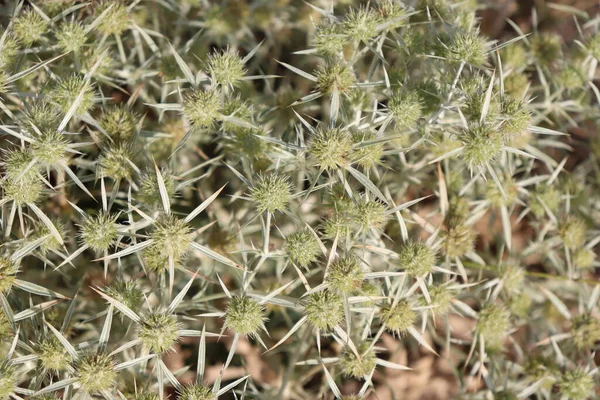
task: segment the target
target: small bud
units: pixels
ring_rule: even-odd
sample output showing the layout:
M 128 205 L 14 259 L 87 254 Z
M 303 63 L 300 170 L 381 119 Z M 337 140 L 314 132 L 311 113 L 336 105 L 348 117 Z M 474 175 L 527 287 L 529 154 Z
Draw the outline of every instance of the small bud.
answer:
M 344 312 L 341 298 L 336 294 L 330 291 L 324 290 L 310 295 L 304 306 L 304 313 L 311 325 L 316 329 L 322 332 L 330 332 L 344 320 Z
M 590 394 L 594 393 L 594 381 L 592 376 L 581 369 L 578 368 L 574 370 L 565 372 L 561 377 L 558 383 L 559 387 L 559 391 L 562 397 L 560 397 L 572 400 L 582 400 L 590 398 Z
M 349 295 L 361 287 L 364 277 L 364 273 L 359 260 L 353 257 L 348 257 L 344 258 L 341 258 L 333 262 L 329 267 L 325 280 L 332 289 L 337 292 L 344 295 Z
M 444 285 L 431 285 L 427 287 L 427 290 L 430 298 L 430 302 L 427 302 L 427 299 L 423 296 L 420 300 L 420 306 L 432 306 L 431 312 L 436 316 L 442 316 L 446 315 L 449 311 L 452 303 L 453 295 L 451 291 Z
M 401 128 L 409 128 L 413 127 L 423 114 L 423 108 L 421 104 L 421 100 L 417 92 L 411 91 L 406 93 L 395 93 L 389 100 L 388 105 L 389 115 L 394 118 L 394 122 Z
M 37 139 L 32 143 L 31 148 L 32 153 L 40 162 L 42 166 L 56 166 L 66 161 L 67 153 L 67 146 L 68 142 L 65 135 L 54 130 L 40 132 L 43 133 L 35 138 Z
M 82 222 L 80 236 L 84 243 L 94 251 L 101 252 L 108 250 L 115 242 L 117 238 L 116 216 L 102 212 L 100 212 L 93 216 L 89 216 Z
M 396 305 L 386 304 L 381 307 L 381 317 L 387 328 L 393 332 L 400 336 L 405 334 L 409 328 L 413 326 L 416 320 L 417 316 L 409 302 L 405 300 L 400 300 Z
M 111 138 L 116 141 L 127 141 L 132 138 L 136 131 L 136 124 L 139 119 L 138 115 L 127 108 L 122 106 L 117 106 L 104 110 L 99 120 L 100 127 L 102 127 Z
M 377 359 L 375 351 L 373 347 L 369 348 L 369 343 L 362 343 L 357 346 L 358 356 L 349 348 L 345 348 L 343 353 L 340 358 L 340 365 L 344 374 L 349 377 L 360 379 L 370 375 L 376 366 Z
M 531 310 L 532 301 L 531 297 L 524 293 L 518 293 L 510 296 L 511 297 L 507 300 L 507 304 L 512 315 L 521 318 L 527 318 Z
M 476 236 L 476 234 L 472 227 L 461 224 L 446 229 L 441 232 L 441 236 L 444 240 L 442 244 L 444 251 L 444 253 L 450 257 L 461 257 L 473 249 Z
M 265 318 L 264 315 L 264 307 L 255 300 L 246 296 L 236 296 L 231 298 L 225 312 L 225 326 L 237 334 L 248 335 L 252 337 L 256 335 L 260 327 L 263 326 Z
M 559 191 L 553 186 L 544 183 L 536 185 L 535 189 L 531 195 L 529 201 L 529 207 L 534 215 L 539 218 L 546 214 L 546 208 L 552 212 L 555 212 L 559 207 L 561 196 Z
M 72 358 L 56 337 L 53 336 L 49 338 L 41 340 L 36 347 L 36 355 L 42 369 L 47 372 L 58 372 L 65 371 L 69 366 L 72 361 Z
M 81 23 L 75 22 L 64 22 L 59 27 L 56 33 L 55 33 L 58 44 L 63 51 L 68 52 L 73 51 L 73 52 L 77 51 L 82 47 L 83 47 L 87 39 L 85 30 Z
M 486 60 L 487 45 L 485 40 L 476 29 L 472 31 L 460 31 L 454 34 L 450 43 L 445 50 L 445 56 L 448 61 L 459 63 L 463 62 L 477 66 L 483 65 Z
M 82 391 L 86 393 L 95 393 L 110 389 L 115 385 L 118 374 L 114 367 L 113 359 L 108 355 L 100 353 L 86 356 L 79 361 L 75 367 L 75 374 Z
M 41 40 L 47 31 L 48 25 L 49 22 L 42 18 L 33 8 L 29 8 L 13 20 L 13 33 L 17 39 L 27 46 L 31 46 L 34 43 Z
M 121 279 L 117 279 L 104 289 L 105 293 L 109 296 L 122 303 L 135 312 L 137 312 L 144 303 L 144 295 L 141 289 L 140 290 L 135 281 L 126 281 Z
M 253 111 L 251 106 L 239 96 L 234 97 L 232 96 L 226 100 L 222 108 L 222 114 L 226 116 L 234 116 L 234 117 L 245 121 L 252 122 Z M 237 133 L 241 131 L 249 131 L 253 133 L 259 133 L 249 128 L 242 127 L 237 124 L 231 122 L 223 121 L 222 128 L 224 132 L 230 132 Z M 261 142 L 266 143 L 265 141 L 261 140 Z
M 364 144 L 367 142 L 378 139 L 377 135 L 372 132 L 366 132 L 357 132 L 352 135 L 352 139 L 354 146 L 352 153 L 352 158 L 354 163 L 366 170 L 372 169 L 381 164 L 381 158 L 383 157 L 384 149 L 382 143 Z
M 317 166 L 324 169 L 331 170 L 350 165 L 350 159 L 353 145 L 350 135 L 345 131 L 338 128 L 332 129 L 319 129 L 315 135 L 310 141 L 308 145 L 308 153 L 315 159 Z
M 531 40 L 531 45 L 534 56 L 544 65 L 548 65 L 551 64 L 561 57 L 562 52 L 561 48 L 562 40 L 559 35 L 552 33 L 542 33 L 534 36 Z
M 356 78 L 353 71 L 348 67 L 338 63 L 333 63 L 335 64 L 321 65 L 317 68 L 316 73 L 317 82 L 316 84 L 317 90 L 326 95 L 330 95 L 335 91 L 342 93 L 348 93 L 356 81 Z
M 594 264 L 596 256 L 595 252 L 593 250 L 586 248 L 579 248 L 574 252 L 573 257 L 573 264 L 577 269 L 581 270 L 590 269 Z
M 118 144 L 103 151 L 98 162 L 100 175 L 117 180 L 124 180 L 122 179 L 130 180 L 132 175 L 133 169 L 131 165 L 131 161 L 133 154 L 131 147 L 123 144 Z
M 510 293 L 519 292 L 525 280 L 525 270 L 518 265 L 510 262 L 502 264 L 499 268 L 499 273 L 501 277 L 503 288 L 505 292 Z
M 572 318 L 570 331 L 575 345 L 578 350 L 592 349 L 596 343 L 600 341 L 600 320 L 590 314 L 584 314 Z
M 587 231 L 587 227 L 584 221 L 578 217 L 572 216 L 568 216 L 565 221 L 562 222 L 559 227 L 559 234 L 565 246 L 566 247 L 571 250 L 576 250 L 580 248 L 584 245 L 586 237 Z
M 469 122 L 479 122 L 481 119 L 486 101 L 486 95 L 489 85 L 489 81 L 479 77 L 474 78 L 467 78 L 460 85 L 465 97 L 464 104 L 461 108 L 461 111 Z M 485 121 L 495 122 L 496 118 L 500 116 L 501 106 L 496 95 L 492 92 L 486 113 Z
M 48 252 L 54 252 L 60 250 L 63 246 L 52 233 L 46 224 L 40 223 L 35 225 L 34 231 L 31 237 L 32 241 L 42 237 L 47 237 L 47 239 L 43 241 L 39 247 L 39 250 L 44 254 Z M 51 218 L 51 222 L 57 230 L 60 237 L 64 239 L 66 237 L 67 233 L 65 225 L 63 221 L 56 218 Z
M 346 16 L 346 19 L 343 23 L 343 32 L 355 42 L 367 42 L 378 34 L 378 26 L 382 21 L 381 16 L 373 9 L 367 6 L 368 7 L 351 8 Z
M 144 318 L 141 322 L 141 325 L 138 332 L 138 337 L 144 346 L 149 350 L 157 354 L 161 354 L 169 350 L 179 340 L 179 331 L 180 327 L 174 315 L 159 313 L 153 313 Z
M 291 195 L 291 187 L 287 177 L 278 173 L 272 173 L 267 175 L 259 175 L 250 191 L 251 197 L 256 204 L 257 210 L 261 213 L 265 211 L 271 213 L 285 209 L 290 201 Z
M 501 133 L 507 136 L 508 141 L 510 141 L 513 135 L 518 135 L 527 130 L 531 122 L 531 112 L 526 107 L 523 101 L 509 97 L 505 97 L 501 105 L 502 120 L 502 124 L 500 128 Z
M 321 252 L 321 250 L 318 242 L 314 235 L 309 230 L 302 231 L 293 233 L 287 236 L 285 240 L 284 248 L 290 258 L 291 261 L 301 267 L 306 267 L 316 260 Z
M 335 213 L 325 219 L 324 219 L 321 225 L 321 228 L 323 232 L 323 238 L 333 240 L 337 237 L 339 241 L 348 237 L 353 231 L 353 223 L 349 214 L 345 213 Z
M 505 94 L 517 99 L 521 99 L 525 93 L 529 84 L 529 80 L 526 74 L 512 71 L 508 76 L 504 78 L 504 88 Z
M 0 257 L 0 294 L 5 294 L 9 293 L 16 279 L 16 275 L 18 270 L 15 264 L 8 258 L 4 257 Z M 4 314 L 0 314 L 0 316 L 5 316 Z
M 414 277 L 422 277 L 432 272 L 436 262 L 436 255 L 435 251 L 425 244 L 420 242 L 410 242 L 405 244 L 399 252 L 399 263 L 402 268 L 404 268 L 407 274 Z
M 104 1 L 95 9 L 95 13 L 98 17 L 109 8 L 107 7 L 111 7 L 109 11 L 102 18 L 96 27 L 99 32 L 104 35 L 119 35 L 128 28 L 130 21 L 130 16 L 124 3 L 120 1 Z
M 483 125 L 475 124 L 464 130 L 460 138 L 464 147 L 462 153 L 463 158 L 471 169 L 486 165 L 497 157 L 502 148 L 503 143 L 501 134 L 489 126 Z
M 216 400 L 216 395 L 212 392 L 211 388 L 200 384 L 195 385 L 190 385 L 184 386 L 182 391 L 180 392 L 179 397 L 180 400 Z
M 481 337 L 485 341 L 486 347 L 493 348 L 499 348 L 503 339 L 504 340 L 510 327 L 510 313 L 502 306 L 490 304 L 480 310 L 475 330 Z
M 4 36 L 4 30 L 0 30 L 0 37 L 5 37 L 0 54 L 0 69 L 2 70 L 7 69 L 13 65 L 16 59 L 19 49 L 19 43 L 13 32 L 9 32 Z
M 210 91 L 196 90 L 185 95 L 183 102 L 183 111 L 192 124 L 198 127 L 207 127 L 220 117 L 220 113 L 221 104 L 218 93 L 215 91 Z
M 207 66 L 208 71 L 213 81 L 222 86 L 236 86 L 246 73 L 244 63 L 236 52 L 229 50 L 215 51 L 208 57 Z
M 503 65 L 508 66 L 519 68 L 527 63 L 527 52 L 524 46 L 521 43 L 517 42 L 504 47 L 500 51 L 501 59 Z
M 54 87 L 50 93 L 49 97 L 53 103 L 57 105 L 63 113 L 67 113 L 70 109 L 77 99 L 79 99 L 79 104 L 76 110 L 76 114 L 83 115 L 93 108 L 95 92 L 91 84 L 85 80 L 84 76 L 76 74 L 71 75 L 57 80 Z M 82 93 L 81 97 L 78 96 Z
M 406 10 L 401 3 L 394 0 L 383 0 L 379 2 L 379 6 L 377 11 L 382 19 L 381 23 L 385 24 L 386 29 L 397 29 L 405 25 L 407 21 L 405 17 L 407 13 Z

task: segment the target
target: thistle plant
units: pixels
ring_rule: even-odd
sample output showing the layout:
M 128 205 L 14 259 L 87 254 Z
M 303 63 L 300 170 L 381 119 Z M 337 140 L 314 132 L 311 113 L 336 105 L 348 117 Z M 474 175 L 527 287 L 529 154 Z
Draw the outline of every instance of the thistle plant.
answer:
M 599 349 L 600 139 L 595 129 L 598 122 L 600 39 L 597 10 L 537 1 L 519 8 L 519 13 L 488 13 L 491 3 L 473 0 L 315 0 L 305 1 L 214 0 L 115 1 L 35 0 L 0 4 L 0 390 L 0 399 L 161 399 L 214 400 L 222 398 L 307 399 L 467 398 L 472 399 L 596 399 Z

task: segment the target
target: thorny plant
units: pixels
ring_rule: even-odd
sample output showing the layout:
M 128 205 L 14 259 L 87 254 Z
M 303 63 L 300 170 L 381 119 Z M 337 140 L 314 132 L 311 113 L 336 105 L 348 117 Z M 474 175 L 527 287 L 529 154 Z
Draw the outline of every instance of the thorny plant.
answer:
M 571 43 L 538 28 L 535 9 L 533 32 L 524 32 L 510 20 L 514 35 L 502 41 L 485 38 L 479 31 L 476 1 L 468 0 L 317 0 L 304 2 L 284 0 L 151 0 L 119 1 L 32 0 L 3 6 L 0 45 L 1 190 L 0 297 L 0 399 L 161 399 L 210 400 L 218 398 L 323 399 L 400 398 L 389 380 L 409 370 L 419 355 L 446 359 L 455 376 L 452 397 L 483 399 L 584 399 L 598 396 L 599 297 L 596 253 L 600 239 L 600 140 L 594 127 L 600 120 L 600 92 L 595 83 L 600 52 L 599 19 L 567 6 L 554 6 L 573 16 L 579 37 Z M 273 370 L 268 380 L 243 355 L 240 345 L 257 349 L 262 367 Z M 462 320 L 471 328 L 457 332 L 451 323 Z M 401 352 L 412 354 L 407 363 L 398 363 Z

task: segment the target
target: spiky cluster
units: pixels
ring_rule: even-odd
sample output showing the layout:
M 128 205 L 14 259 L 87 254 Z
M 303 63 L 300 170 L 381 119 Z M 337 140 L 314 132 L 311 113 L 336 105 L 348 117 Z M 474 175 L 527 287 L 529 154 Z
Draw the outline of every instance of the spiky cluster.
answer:
M 237 334 L 253 336 L 256 335 L 259 329 L 263 324 L 265 319 L 264 314 L 264 307 L 255 300 L 246 296 L 236 296 L 230 299 L 225 312 L 225 326 L 231 329 Z
M 84 356 L 77 364 L 75 368 L 77 379 L 82 391 L 86 393 L 95 393 L 110 389 L 116 383 L 117 375 L 112 357 L 105 354 L 100 353 Z
M 179 337 L 179 325 L 175 317 L 172 315 L 161 313 L 153 313 L 144 318 L 141 324 L 138 334 L 139 339 L 147 349 L 158 354 L 163 353 L 170 350 Z
M 267 212 L 271 213 L 285 209 L 290 200 L 291 194 L 291 188 L 287 177 L 278 173 L 269 173 L 271 174 L 260 175 L 258 176 L 254 185 L 251 189 L 251 196 L 259 212 Z

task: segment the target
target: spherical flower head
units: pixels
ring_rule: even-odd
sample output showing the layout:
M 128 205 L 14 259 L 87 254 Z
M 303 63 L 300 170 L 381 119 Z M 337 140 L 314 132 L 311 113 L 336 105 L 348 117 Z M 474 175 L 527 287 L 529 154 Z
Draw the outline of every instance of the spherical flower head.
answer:
M 510 262 L 503 264 L 499 267 L 499 272 L 503 285 L 503 289 L 508 293 L 519 292 L 525 280 L 525 270 L 517 264 Z
M 436 252 L 424 243 L 418 242 L 410 242 L 405 244 L 399 252 L 399 263 L 402 268 L 404 268 L 407 274 L 414 277 L 422 277 L 432 272 L 436 262 Z
M 265 319 L 264 314 L 264 307 L 255 300 L 246 296 L 236 296 L 230 299 L 225 312 L 225 326 L 237 334 L 253 336 L 257 334 L 259 329 L 263 324 Z
M 336 91 L 339 93 L 348 93 L 357 80 L 354 73 L 348 66 L 338 63 L 332 63 L 334 64 L 321 65 L 317 68 L 316 73 L 317 82 L 316 83 L 317 90 L 326 95 L 331 95 Z
M 355 295 L 358 296 L 367 297 L 370 299 L 360 303 L 358 303 L 362 305 L 360 306 L 369 307 L 373 306 L 377 303 L 375 298 L 381 296 L 381 288 L 376 284 L 364 280 L 361 286 L 356 292 Z
M 359 260 L 354 257 L 345 257 L 337 260 L 330 265 L 327 275 L 325 279 L 331 289 L 341 294 L 349 295 L 361 287 L 364 277 L 364 273 Z
M 56 166 L 66 160 L 67 152 L 67 147 L 68 141 L 64 135 L 55 130 L 51 130 L 42 132 L 31 145 L 32 154 L 38 159 L 43 166 Z
M 427 287 L 427 290 L 430 298 L 430 302 L 427 302 L 427 299 L 423 296 L 420 300 L 420 306 L 433 306 L 431 312 L 436 316 L 443 316 L 447 314 L 450 309 L 452 302 L 454 296 L 450 290 L 444 285 L 431 285 Z
M 304 314 L 313 328 L 322 332 L 330 332 L 343 321 L 344 313 L 342 300 L 338 294 L 328 290 L 324 290 L 310 295 L 304 306 Z
M 598 60 L 600 59 L 600 34 L 596 33 L 592 35 L 591 35 L 588 40 L 586 46 L 586 48 L 589 54 L 593 57 Z
M 95 93 L 91 83 L 86 81 L 85 76 L 74 74 L 67 77 L 59 78 L 49 96 L 50 96 L 51 101 L 57 105 L 63 113 L 67 113 L 78 98 L 81 92 L 83 93 L 79 99 L 79 102 L 75 112 L 78 114 L 83 115 L 92 109 L 94 102 Z
M 586 84 L 586 73 L 581 66 L 574 64 L 569 64 L 564 67 L 557 77 L 558 82 L 566 91 L 571 92 L 583 88 Z
M 41 367 L 44 371 L 51 372 L 58 372 L 65 371 L 72 362 L 72 358 L 56 337 L 53 336 L 49 338 L 41 340 L 36 347 L 36 356 Z
M 400 300 L 396 305 L 386 304 L 381 307 L 381 317 L 387 328 L 398 335 L 404 335 L 415 323 L 417 316 L 409 302 L 405 300 Z
M 101 353 L 85 356 L 79 361 L 75 367 L 75 371 L 76 377 L 82 391 L 86 393 L 95 393 L 110 389 L 115 385 L 118 372 L 114 369 L 115 365 L 111 356 Z
M 508 207 L 512 205 L 516 200 L 518 196 L 518 186 L 511 177 L 506 177 L 500 180 L 502 184 L 503 194 L 497 184 L 493 181 L 488 182 L 486 186 L 486 196 L 492 206 L 499 208 L 503 206 Z
M 261 129 L 249 128 L 242 128 L 233 129 L 233 135 L 231 143 L 228 147 L 228 151 L 235 157 L 238 158 L 241 151 L 251 159 L 255 161 L 264 159 L 270 150 L 271 144 L 264 140 L 260 136 L 265 136 L 265 132 Z
M 346 42 L 346 38 L 343 32 L 343 25 L 338 23 L 329 23 L 331 24 L 319 25 L 315 28 L 314 47 L 317 49 L 318 53 L 326 56 L 330 56 L 338 54 L 343 50 L 344 45 Z
M 406 9 L 403 7 L 402 3 L 394 0 L 384 0 L 380 2 L 377 10 L 381 17 L 383 23 L 386 25 L 387 29 L 396 29 L 402 27 L 407 22 L 404 18 L 407 13 Z
M 315 159 L 317 166 L 327 170 L 333 170 L 342 167 L 348 166 L 350 163 L 353 144 L 350 135 L 345 131 L 337 128 L 331 129 L 319 129 L 310 141 L 308 145 L 308 153 Z
M 541 387 L 548 389 L 552 388 L 553 385 L 556 378 L 555 377 L 558 372 L 558 367 L 553 359 L 543 356 L 533 355 L 528 357 L 524 367 L 524 372 L 527 377 L 528 381 L 535 382 L 543 379 L 546 383 Z
M 587 227 L 585 222 L 581 219 L 577 217 L 573 216 L 568 216 L 565 221 L 562 222 L 559 227 L 559 234 L 565 246 L 566 247 L 571 250 L 576 250 L 580 248 L 584 245 L 587 233 Z
M 124 180 L 122 179 L 130 180 L 132 175 L 133 169 L 130 163 L 133 156 L 132 150 L 130 146 L 123 144 L 117 144 L 103 151 L 99 159 L 99 171 L 102 176 L 111 178 L 117 180 Z
M 503 122 L 500 128 L 501 132 L 509 139 L 514 135 L 521 134 L 522 132 L 527 130 L 531 122 L 531 112 L 526 107 L 522 100 L 520 100 L 510 97 L 505 97 L 501 105 L 501 110 Z
M 251 122 L 253 114 L 251 106 L 238 95 L 227 98 L 223 105 L 222 110 L 222 114 L 228 116 L 233 116 L 237 118 L 242 120 Z M 222 126 L 223 131 L 228 132 L 237 132 L 243 130 L 247 130 L 250 128 L 241 127 L 237 124 L 225 121 L 224 120 Z
M 174 315 L 159 313 L 153 313 L 144 318 L 141 322 L 138 333 L 138 337 L 144 346 L 149 350 L 157 354 L 161 354 L 171 349 L 174 344 L 179 340 L 179 330 L 180 326 L 177 321 Z
M 315 261 L 316 261 L 321 251 L 317 238 L 309 231 L 305 229 L 305 231 L 294 232 L 286 237 L 284 247 L 291 261 L 297 265 L 302 267 L 306 267 Z
M 383 143 L 364 144 L 367 142 L 375 140 L 379 137 L 373 132 L 363 132 L 356 132 L 352 134 L 352 140 L 354 144 L 352 155 L 353 162 L 364 169 L 367 170 L 374 168 L 381 164 L 381 158 L 383 157 L 384 149 Z
M 100 127 L 115 141 L 127 141 L 131 139 L 136 132 L 136 126 L 139 116 L 134 112 L 123 106 L 117 106 L 103 110 L 102 116 L 100 117 L 99 122 Z
M 413 127 L 423 114 L 423 109 L 419 95 L 414 90 L 406 93 L 396 92 L 389 100 L 388 105 L 389 115 L 393 118 L 396 125 L 402 128 L 409 128 Z
M 552 33 L 542 33 L 534 36 L 531 40 L 532 51 L 537 60 L 544 65 L 548 65 L 554 62 L 561 56 L 562 52 L 561 48 L 562 40 L 559 35 Z
M 272 173 L 264 175 L 259 175 L 250 191 L 251 198 L 256 204 L 257 209 L 261 213 L 265 211 L 271 213 L 282 210 L 286 208 L 291 198 L 291 187 L 288 180 L 288 177 L 277 173 Z
M 529 79 L 525 73 L 518 72 L 512 71 L 508 76 L 504 78 L 504 88 L 505 94 L 514 98 L 520 99 L 524 96 L 525 91 L 529 85 Z
M 193 385 L 184 386 L 179 396 L 179 400 L 215 400 L 217 395 L 213 393 L 211 388 L 201 384 L 197 384 Z
M 29 148 L 18 148 L 18 149 L 7 151 L 5 154 L 5 159 L 3 160 L 5 175 L 8 179 L 18 180 L 21 179 L 36 179 L 38 171 L 36 165 L 30 166 L 34 158 Z
M 40 132 L 56 130 L 61 122 L 62 116 L 59 110 L 56 106 L 45 101 L 37 101 L 27 109 L 27 110 L 21 117 L 19 122 L 22 127 L 33 135 L 35 132 L 32 126 L 35 126 Z
M 215 51 L 208 57 L 207 66 L 208 71 L 213 81 L 222 86 L 236 86 L 244 76 L 246 72 L 244 63 L 238 53 L 230 50 L 224 50 L 222 51 Z
M 31 203 L 36 203 L 41 197 L 44 186 L 40 178 L 36 176 L 27 176 L 27 175 L 18 180 L 14 178 L 9 178 L 0 183 L 0 185 L 4 191 L 4 197 L 14 201 L 17 205 L 22 206 Z
M 140 309 L 144 302 L 144 295 L 142 291 L 138 286 L 135 281 L 126 281 L 121 279 L 117 279 L 104 289 L 105 293 L 109 296 L 122 303 L 135 312 Z
M 58 45 L 64 52 L 76 51 L 83 47 L 87 39 L 85 30 L 81 23 L 77 22 L 63 22 L 58 28 L 55 34 Z
M 19 43 L 13 32 L 9 32 L 6 36 L 0 54 L 0 69 L 4 69 L 10 67 L 15 61 L 19 48 Z M 0 30 L 0 37 L 4 36 L 4 30 Z
M 381 16 L 373 9 L 369 7 L 361 7 L 357 8 L 351 8 L 343 24 L 343 32 L 354 41 L 358 42 L 360 41 L 367 42 L 378 34 L 378 26 L 382 21 Z
M 4 362 L 0 362 L 0 399 L 9 399 L 14 391 L 17 385 L 16 372 L 14 366 L 6 361 L 2 361 Z
M 486 60 L 486 56 L 487 46 L 485 38 L 482 37 L 476 29 L 471 31 L 460 31 L 454 34 L 450 43 L 445 50 L 445 56 L 448 61 L 460 63 L 464 62 L 472 65 L 479 66 L 484 64 Z
M 552 212 L 555 212 L 559 207 L 561 196 L 560 192 L 553 186 L 544 183 L 542 184 L 538 184 L 532 194 L 529 200 L 529 207 L 534 215 L 539 218 L 543 216 L 546 212 L 546 208 Z
M 464 224 L 460 224 L 442 231 L 441 235 L 444 240 L 442 245 L 444 253 L 450 257 L 461 257 L 473 249 L 475 242 L 476 234 L 473 228 Z
M 600 341 L 600 320 L 591 314 L 583 314 L 572 318 L 570 331 L 572 335 L 572 339 L 577 349 L 582 350 L 592 348 L 596 343 Z
M 27 46 L 29 46 L 41 39 L 47 30 L 49 22 L 43 18 L 33 8 L 29 8 L 20 15 L 14 19 L 12 29 L 15 36 L 18 40 Z
M 585 372 L 583 369 L 578 368 L 574 370 L 565 372 L 561 377 L 558 383 L 559 387 L 559 391 L 562 397 L 561 398 L 573 400 L 582 400 L 590 398 L 590 396 L 594 391 L 594 383 L 593 376 Z
M 497 348 L 501 346 L 501 341 L 505 338 L 506 334 L 510 328 L 510 312 L 504 307 L 500 305 L 490 304 L 480 310 L 475 330 L 485 342 L 487 348 Z
M 215 91 L 194 90 L 193 92 L 189 93 L 184 97 L 183 106 L 184 113 L 193 125 L 200 127 L 207 127 L 220 117 L 220 112 L 221 104 L 218 93 Z
M 371 372 L 376 368 L 377 359 L 375 351 L 373 347 L 369 348 L 369 343 L 362 343 L 357 346 L 358 356 L 349 348 L 346 347 L 340 358 L 340 364 L 343 374 L 349 377 L 360 379 L 371 374 Z
M 589 269 L 593 266 L 596 256 L 595 252 L 593 250 L 586 248 L 578 248 L 574 253 L 572 257 L 573 264 L 577 269 L 582 270 Z
M 460 137 L 464 147 L 462 153 L 462 157 L 471 169 L 475 167 L 484 166 L 496 158 L 501 151 L 503 144 L 502 137 L 500 133 L 489 126 L 476 124 L 466 129 Z
M 40 223 L 35 225 L 35 228 L 31 237 L 33 240 L 44 237 L 48 237 L 40 244 L 39 249 L 43 254 L 49 251 L 53 252 L 59 250 L 63 246 L 51 232 L 46 224 Z M 66 228 L 63 220 L 56 218 L 49 219 L 56 229 L 58 233 L 61 238 L 65 238 L 67 234 Z
M 386 208 L 385 204 L 375 200 L 359 199 L 354 210 L 353 219 L 361 231 L 367 231 L 372 229 L 379 230 L 383 228 L 388 220 L 387 208 Z
M 153 271 L 158 273 L 162 273 L 166 270 L 169 265 L 169 260 L 167 255 L 161 252 L 159 248 L 152 245 L 142 250 L 142 256 L 145 266 L 148 271 Z M 175 264 L 180 260 L 174 260 Z
M 17 268 L 13 262 L 8 258 L 4 257 L 0 257 L 0 294 L 4 294 L 8 293 L 11 289 L 15 281 L 17 272 Z
M 117 238 L 116 215 L 112 215 L 104 212 L 100 212 L 93 216 L 88 216 L 83 222 L 81 226 L 80 236 L 84 243 L 86 245 L 94 251 L 101 252 L 108 250 L 115 242 Z
M 96 28 L 102 35 L 119 35 L 128 28 L 130 20 L 130 16 L 126 6 L 122 1 L 105 1 L 95 8 L 95 13 L 98 17 L 110 7 L 112 8 L 103 17 L 97 25 Z
M 531 297 L 524 293 L 515 293 L 507 300 L 507 304 L 512 315 L 521 318 L 526 318 L 529 314 L 531 310 L 532 301 Z
M 468 122 L 476 122 L 480 121 L 483 113 L 486 100 L 486 93 L 489 83 L 484 80 L 474 78 L 476 79 L 466 79 L 461 86 L 465 97 L 464 104 L 461 108 L 461 110 Z M 485 119 L 487 121 L 494 121 L 500 116 L 501 106 L 494 94 L 491 95 Z
M 337 237 L 339 239 L 343 239 L 349 236 L 353 232 L 354 224 L 350 215 L 346 213 L 335 213 L 323 220 L 321 227 L 323 234 L 323 238 L 333 240 Z
M 182 219 L 170 215 L 165 218 L 157 222 L 154 229 L 149 237 L 154 241 L 151 246 L 157 249 L 160 253 L 173 258 L 176 262 L 184 255 L 190 244 L 192 239 L 191 229 L 189 225 Z
M 524 46 L 521 43 L 517 42 L 504 47 L 500 50 L 500 54 L 503 65 L 516 67 L 519 68 L 527 63 L 527 52 Z
M 145 204 L 150 206 L 161 203 L 162 200 L 158 183 L 158 178 L 156 172 L 151 169 L 142 175 L 137 199 Z M 162 171 L 161 174 L 168 197 L 172 199 L 175 194 L 175 183 L 171 175 L 166 171 Z

